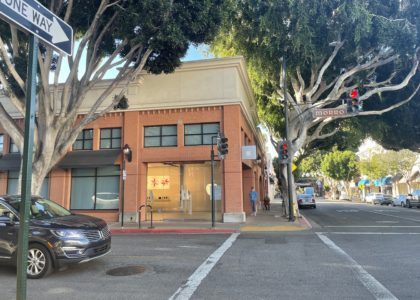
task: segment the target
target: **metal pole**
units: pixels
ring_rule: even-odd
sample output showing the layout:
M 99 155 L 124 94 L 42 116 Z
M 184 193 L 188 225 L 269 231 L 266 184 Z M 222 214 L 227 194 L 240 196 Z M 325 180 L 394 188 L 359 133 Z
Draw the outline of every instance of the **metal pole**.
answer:
M 214 154 L 213 143 L 214 145 L 213 138 L 216 136 L 212 136 L 212 140 L 211 157 L 211 195 L 212 213 L 212 228 L 216 227 L 215 226 L 215 209 L 214 190 Z
M 294 216 L 293 207 L 293 188 L 291 183 L 292 175 L 293 177 L 291 165 L 292 157 L 289 157 L 289 159 L 286 164 L 287 168 L 287 183 L 288 187 L 289 209 L 289 221 L 292 221 L 291 222 L 295 220 Z M 286 59 L 287 58 L 283 57 L 283 89 L 284 93 L 285 109 L 285 118 L 286 136 L 286 140 L 289 144 L 291 147 L 290 138 L 289 128 L 288 111 L 287 91 L 286 68 Z
M 27 80 L 26 102 L 24 140 L 24 146 L 22 158 L 22 175 L 21 192 L 20 215 L 20 221 L 18 239 L 17 275 L 17 287 L 16 300 L 25 300 L 27 292 L 27 268 L 28 246 L 29 216 L 29 212 L 31 197 L 32 169 L 33 139 L 34 141 L 34 128 L 36 97 L 37 53 L 38 55 L 38 38 L 30 34 L 29 55 L 29 60 Z
M 121 192 L 122 192 L 121 199 L 121 227 L 125 226 L 124 225 L 124 199 L 125 189 L 126 171 L 126 163 L 125 154 L 123 154 L 123 163 L 122 161 L 123 176 Z M 139 217 L 140 218 L 141 218 L 141 212 Z M 140 223 L 140 219 L 139 220 Z

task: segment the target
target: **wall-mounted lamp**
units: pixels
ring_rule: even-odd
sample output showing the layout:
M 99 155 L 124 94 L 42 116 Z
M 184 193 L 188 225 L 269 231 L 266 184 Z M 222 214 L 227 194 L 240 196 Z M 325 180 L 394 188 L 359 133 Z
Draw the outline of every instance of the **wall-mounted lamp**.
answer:
M 132 151 L 128 144 L 125 144 L 122 150 L 123 154 L 123 159 L 122 170 L 123 174 L 122 179 L 121 200 L 121 227 L 125 226 L 124 225 L 124 208 L 125 182 L 127 177 L 126 166 L 125 168 L 126 160 L 131 163 L 132 159 Z
M 127 159 L 129 163 L 130 162 L 132 161 L 132 151 L 128 144 L 125 144 L 123 148 L 124 159 Z

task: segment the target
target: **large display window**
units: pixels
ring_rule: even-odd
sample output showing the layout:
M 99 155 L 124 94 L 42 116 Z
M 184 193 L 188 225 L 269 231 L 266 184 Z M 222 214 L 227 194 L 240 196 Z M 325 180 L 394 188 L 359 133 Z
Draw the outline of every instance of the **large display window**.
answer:
M 148 164 L 147 173 L 147 201 L 153 208 L 154 214 L 158 220 L 181 219 L 195 219 L 206 220 L 211 218 L 211 162 L 204 162 L 202 163 L 154 163 Z M 220 213 L 221 209 L 222 192 L 221 183 L 221 171 L 219 162 L 215 162 L 214 169 L 214 188 L 216 205 L 217 219 L 221 219 Z

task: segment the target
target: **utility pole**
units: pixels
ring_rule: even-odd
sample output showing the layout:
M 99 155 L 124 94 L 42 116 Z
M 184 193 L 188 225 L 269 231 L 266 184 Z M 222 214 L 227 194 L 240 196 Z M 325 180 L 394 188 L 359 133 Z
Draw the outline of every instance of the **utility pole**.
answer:
M 283 69 L 282 73 L 283 77 L 283 90 L 285 106 L 285 122 L 286 138 L 286 142 L 290 145 L 292 144 L 289 139 L 290 139 L 289 129 L 288 110 L 287 90 L 286 69 L 286 57 L 284 56 L 282 60 L 283 64 Z M 289 217 L 289 221 L 292 222 L 295 220 L 293 209 L 293 198 L 292 194 L 293 192 L 293 188 L 291 183 L 292 175 L 293 177 L 292 172 L 291 163 L 292 157 L 289 157 L 289 158 L 286 163 L 287 169 L 287 181 L 288 191 Z

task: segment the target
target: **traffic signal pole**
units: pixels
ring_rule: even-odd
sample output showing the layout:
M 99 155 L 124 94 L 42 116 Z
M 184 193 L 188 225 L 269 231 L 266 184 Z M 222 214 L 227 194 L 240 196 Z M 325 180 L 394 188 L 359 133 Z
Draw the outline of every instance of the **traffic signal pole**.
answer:
M 293 175 L 292 173 L 292 169 L 291 165 L 292 157 L 289 156 L 289 158 L 286 163 L 287 169 L 287 177 L 288 195 L 289 217 L 289 221 L 292 222 L 295 220 L 293 209 L 293 189 L 291 180 Z M 287 88 L 286 71 L 286 59 L 287 58 L 283 57 L 283 86 L 285 106 L 285 120 L 286 138 L 286 142 L 291 146 L 292 144 L 289 139 L 290 139 L 289 127 L 288 112 Z

